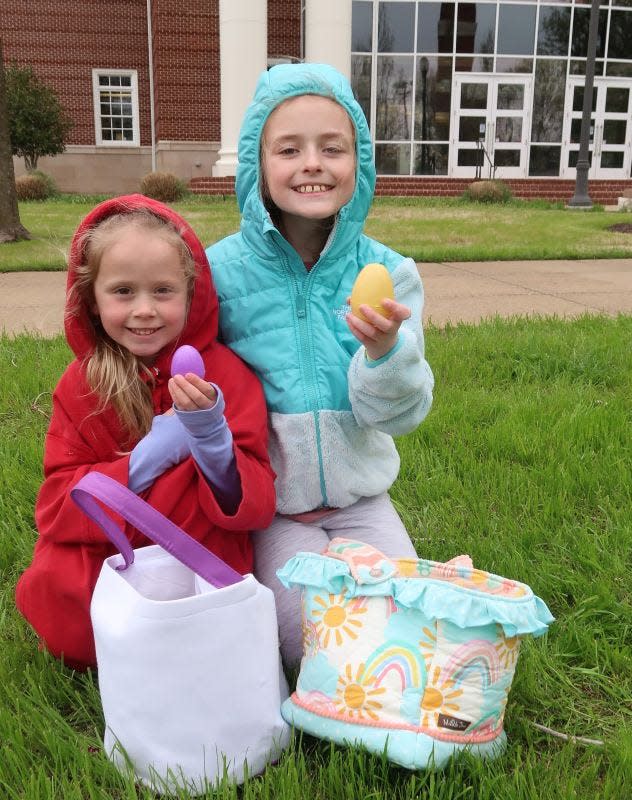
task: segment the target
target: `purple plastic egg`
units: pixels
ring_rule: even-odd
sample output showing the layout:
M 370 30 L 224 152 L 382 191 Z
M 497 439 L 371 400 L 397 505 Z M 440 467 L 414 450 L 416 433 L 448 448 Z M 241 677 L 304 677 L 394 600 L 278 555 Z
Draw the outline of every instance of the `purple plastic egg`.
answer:
M 197 375 L 201 378 L 204 378 L 205 372 L 205 368 L 203 360 L 197 349 L 189 345 L 183 345 L 176 350 L 172 358 L 171 365 L 171 376 L 179 374 L 184 375 L 187 373 L 193 373 Z

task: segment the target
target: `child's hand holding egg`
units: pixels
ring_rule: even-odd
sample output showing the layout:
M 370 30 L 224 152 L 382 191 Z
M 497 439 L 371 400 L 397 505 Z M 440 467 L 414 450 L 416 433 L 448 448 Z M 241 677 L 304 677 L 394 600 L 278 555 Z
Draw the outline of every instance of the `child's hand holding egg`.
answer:
M 358 275 L 353 286 L 350 299 L 351 313 L 346 319 L 352 333 L 365 347 L 366 353 L 370 360 L 378 360 L 388 353 L 396 344 L 401 321 L 410 318 L 411 313 L 409 308 L 395 301 L 393 282 L 387 269 L 382 264 L 372 263 L 365 266 Z M 363 306 L 371 309 L 365 313 L 361 310 Z
M 370 263 L 363 268 L 358 275 L 353 285 L 350 300 L 351 310 L 353 314 L 364 321 L 368 321 L 360 309 L 360 305 L 367 305 L 381 315 L 388 318 L 392 315 L 381 303 L 386 298 L 394 300 L 394 287 L 387 269 L 382 264 Z
M 201 355 L 195 348 L 189 345 L 183 345 L 176 350 L 171 361 L 171 379 L 168 386 L 172 399 L 178 410 L 189 411 L 211 408 L 215 403 L 217 394 L 213 385 L 204 380 L 205 374 L 205 366 Z

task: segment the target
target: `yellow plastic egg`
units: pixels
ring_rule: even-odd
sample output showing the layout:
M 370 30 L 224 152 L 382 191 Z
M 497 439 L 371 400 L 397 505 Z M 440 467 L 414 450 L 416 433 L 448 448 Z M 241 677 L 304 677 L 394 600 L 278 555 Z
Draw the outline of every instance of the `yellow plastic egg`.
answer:
M 377 263 L 370 263 L 363 268 L 358 275 L 352 288 L 350 301 L 352 314 L 366 321 L 365 317 L 359 310 L 359 305 L 366 304 L 384 317 L 390 317 L 390 313 L 380 304 L 384 298 L 394 299 L 394 287 L 389 273 L 384 265 Z

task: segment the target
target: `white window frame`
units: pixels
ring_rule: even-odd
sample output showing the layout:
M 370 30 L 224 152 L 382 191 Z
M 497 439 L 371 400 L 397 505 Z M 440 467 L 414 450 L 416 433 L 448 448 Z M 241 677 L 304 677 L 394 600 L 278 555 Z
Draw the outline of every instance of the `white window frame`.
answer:
M 138 79 L 136 70 L 112 69 L 100 69 L 94 68 L 92 72 L 94 118 L 95 130 L 95 138 L 97 146 L 112 147 L 140 147 L 140 133 L 138 99 Z M 104 87 L 100 86 L 99 78 L 103 76 L 110 77 L 114 76 L 129 77 L 132 109 L 132 140 L 112 140 L 104 139 L 101 121 L 101 91 Z

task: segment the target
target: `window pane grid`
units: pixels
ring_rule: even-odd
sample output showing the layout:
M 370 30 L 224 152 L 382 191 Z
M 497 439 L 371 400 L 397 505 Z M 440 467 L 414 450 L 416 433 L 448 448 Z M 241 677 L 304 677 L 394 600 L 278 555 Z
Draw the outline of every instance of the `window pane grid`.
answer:
M 97 134 L 97 141 L 108 143 L 135 144 L 138 135 L 135 120 L 136 93 L 134 76 L 130 74 L 100 73 L 95 76 L 95 98 Z
M 502 133 L 505 142 L 517 142 L 520 124 L 526 133 L 527 163 L 525 175 L 552 174 L 559 166 L 567 82 L 572 76 L 585 74 L 590 0 L 390 0 L 353 0 L 353 87 L 370 121 L 375 144 L 378 173 L 420 175 L 447 174 L 453 146 L 450 136 L 454 110 L 460 107 L 452 88 L 467 78 L 462 73 L 480 74 L 481 79 L 497 81 L 508 75 L 527 78 L 522 121 L 509 119 L 513 131 Z M 632 0 L 601 0 L 595 78 L 632 79 Z M 621 126 L 612 123 L 608 132 L 612 141 L 622 139 Z M 506 150 L 507 167 L 515 166 L 516 153 Z M 462 121 L 457 115 L 455 136 Z

